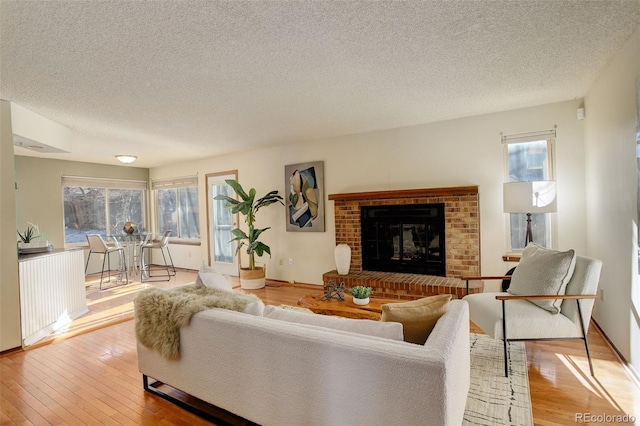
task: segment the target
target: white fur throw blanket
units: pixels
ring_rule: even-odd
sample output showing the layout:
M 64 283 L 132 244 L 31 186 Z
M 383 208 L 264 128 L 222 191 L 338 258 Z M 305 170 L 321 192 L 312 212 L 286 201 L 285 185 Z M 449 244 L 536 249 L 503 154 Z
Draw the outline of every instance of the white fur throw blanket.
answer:
M 200 311 L 215 307 L 238 311 L 243 311 L 247 305 L 260 300 L 257 296 L 230 291 L 204 287 L 188 286 L 171 290 L 163 290 L 156 288 L 152 288 L 141 291 L 134 301 L 135 317 L 135 328 L 138 341 L 148 348 L 156 350 L 168 359 L 173 360 L 179 359 L 180 333 L 180 327 L 188 325 L 192 316 Z

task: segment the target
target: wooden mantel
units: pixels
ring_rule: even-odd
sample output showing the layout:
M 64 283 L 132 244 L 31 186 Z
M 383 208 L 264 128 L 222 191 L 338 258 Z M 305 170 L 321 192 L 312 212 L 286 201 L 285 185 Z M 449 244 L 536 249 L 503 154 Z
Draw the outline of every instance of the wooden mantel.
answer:
M 328 200 L 348 201 L 361 200 L 386 199 L 398 199 L 403 198 L 449 196 L 464 195 L 474 195 L 478 194 L 478 186 L 464 186 L 460 187 L 454 187 L 432 188 L 417 189 L 397 190 L 381 191 L 350 193 L 336 194 L 329 194 Z

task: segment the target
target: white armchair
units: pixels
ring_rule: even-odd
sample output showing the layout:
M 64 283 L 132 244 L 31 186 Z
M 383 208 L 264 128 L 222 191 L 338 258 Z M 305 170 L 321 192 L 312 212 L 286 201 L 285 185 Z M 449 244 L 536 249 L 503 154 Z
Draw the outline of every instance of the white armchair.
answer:
M 519 265 L 514 272 L 512 279 L 512 286 L 519 280 L 518 291 L 472 294 L 463 297 L 469 304 L 470 320 L 494 339 L 502 339 L 504 343 L 505 376 L 508 376 L 508 342 L 534 340 L 558 340 L 579 339 L 584 341 L 591 374 L 593 377 L 594 373 L 588 345 L 587 334 L 594 302 L 596 298 L 602 261 L 580 256 L 575 256 L 575 268 L 571 268 L 572 272 L 564 291 L 560 290 L 555 294 L 541 294 L 533 291 L 529 294 L 521 292 L 529 283 L 522 284 L 522 280 L 533 280 L 533 289 L 540 286 L 530 274 L 518 274 Z M 560 300 L 559 313 L 554 313 L 546 307 L 542 309 L 537 303 Z M 526 269 L 531 272 L 531 265 L 540 268 L 541 276 L 547 275 L 544 265 L 532 263 L 525 257 L 527 250 L 526 248 L 520 263 L 528 262 Z M 486 279 L 507 279 L 510 277 L 489 277 Z M 481 277 L 469 278 L 476 279 Z

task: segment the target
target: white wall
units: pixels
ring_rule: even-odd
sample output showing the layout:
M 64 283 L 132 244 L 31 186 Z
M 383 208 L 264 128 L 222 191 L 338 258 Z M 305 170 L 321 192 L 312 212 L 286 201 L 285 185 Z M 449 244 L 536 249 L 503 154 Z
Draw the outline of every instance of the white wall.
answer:
M 128 166 L 117 166 L 31 157 L 15 155 L 15 181 L 19 187 L 15 193 L 16 199 L 17 229 L 24 230 L 30 222 L 38 225 L 41 233 L 51 242 L 55 248 L 63 248 L 65 244 L 64 213 L 63 193 L 61 180 L 62 176 L 75 176 L 148 181 L 148 169 Z M 100 271 L 102 264 L 99 256 L 92 256 L 88 269 L 89 273 Z M 116 259 L 112 256 L 112 268 Z M 85 250 L 85 257 L 89 251 Z
M 258 214 L 257 227 L 272 226 L 263 239 L 272 249 L 272 258 L 262 257 L 268 266 L 267 273 L 270 278 L 288 281 L 322 284 L 322 273 L 334 269 L 333 250 L 335 244 L 333 203 L 327 200 L 327 194 L 351 192 L 470 185 L 478 185 L 480 193 L 481 241 L 481 270 L 483 274 L 503 274 L 511 267 L 500 259 L 506 250 L 506 217 L 502 210 L 503 157 L 500 133 L 512 134 L 557 128 L 557 156 L 559 248 L 575 248 L 580 254 L 586 251 L 583 122 L 576 119 L 576 110 L 582 101 L 576 100 L 537 107 L 472 117 L 424 125 L 347 136 L 206 159 L 150 169 L 150 179 L 156 179 L 199 174 L 202 246 L 200 256 L 204 262 L 207 258 L 206 229 L 205 174 L 238 169 L 238 179 L 245 188 L 256 187 L 259 196 L 275 188 L 284 194 L 284 165 L 312 161 L 324 161 L 325 179 L 326 233 L 300 233 L 286 232 L 284 206 L 270 206 Z M 287 258 L 294 258 L 294 266 L 287 266 Z M 284 259 L 283 266 L 279 265 L 278 259 Z M 500 283 L 492 283 L 496 289 Z
M 640 30 L 637 30 L 593 85 L 585 99 L 586 118 L 585 123 L 587 181 L 587 209 L 588 251 L 591 256 L 604 260 L 600 286 L 604 291 L 604 300 L 596 303 L 593 315 L 595 319 L 625 358 L 630 362 L 636 371 L 640 371 L 640 295 L 638 271 L 636 142 L 635 137 L 637 121 L 636 94 L 636 79 L 640 77 Z
M 0 226 L 0 250 L 2 254 L 0 258 L 0 352 L 17 347 L 21 345 L 20 308 L 17 253 L 16 214 L 15 193 L 14 184 L 15 180 L 14 173 L 13 141 L 11 119 L 11 107 L 8 101 L 0 100 L 0 208 L 2 220 Z
M 70 153 L 72 149 L 71 136 L 72 133 L 70 129 L 37 114 L 14 103 L 11 103 L 11 117 L 13 134 L 21 136 Z M 38 155 L 26 149 L 15 148 L 22 153 L 34 155 Z
M 206 245 L 206 240 L 203 239 L 201 245 L 180 244 L 169 243 L 168 247 L 175 266 L 177 267 L 189 269 L 198 270 L 202 263 L 201 257 L 202 245 Z M 152 263 L 154 264 L 163 265 L 163 259 L 159 249 L 153 249 L 151 255 Z M 167 262 L 169 262 L 169 258 L 167 258 Z M 205 236 L 202 238 L 206 238 L 206 234 Z

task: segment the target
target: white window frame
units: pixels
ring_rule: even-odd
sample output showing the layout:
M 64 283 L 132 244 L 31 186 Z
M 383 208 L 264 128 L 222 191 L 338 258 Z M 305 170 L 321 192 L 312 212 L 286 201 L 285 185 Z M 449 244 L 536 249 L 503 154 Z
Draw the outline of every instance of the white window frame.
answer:
M 508 146 L 512 144 L 516 144 L 541 141 L 546 141 L 547 147 L 547 156 L 546 160 L 547 174 L 544 178 L 546 180 L 555 180 L 555 159 L 556 129 L 549 130 L 509 135 L 504 135 L 501 137 L 503 148 L 503 172 L 504 182 L 515 182 L 509 175 L 509 161 Z M 557 234 L 557 219 L 555 214 L 549 213 L 543 213 L 547 216 L 549 248 L 556 248 Z M 511 214 L 505 212 L 505 234 L 507 251 L 510 253 L 522 253 L 523 248 L 513 248 L 511 242 L 512 231 L 511 228 Z
M 118 179 L 72 176 L 62 176 L 61 181 L 63 204 L 64 206 L 64 187 L 86 187 L 106 190 L 105 196 L 108 200 L 108 192 L 110 189 L 121 190 L 140 190 L 144 191 L 142 199 L 142 217 L 143 223 L 137 225 L 143 228 L 145 227 L 147 216 L 147 199 L 148 181 Z M 66 218 L 63 211 L 63 229 L 65 244 L 68 247 L 74 247 L 87 246 L 88 242 L 66 243 Z M 106 227 L 107 235 L 110 227 L 109 218 L 109 202 L 105 201 Z
M 158 190 L 175 189 L 192 187 L 196 187 L 196 192 L 198 196 L 198 208 L 200 212 L 200 195 L 198 187 L 198 175 L 192 175 L 190 176 L 186 176 L 163 179 L 152 180 L 151 184 L 151 188 L 153 192 L 153 202 L 155 209 L 155 223 L 156 231 L 159 235 L 163 231 L 159 229 L 159 209 L 157 193 Z M 170 241 L 184 243 L 200 243 L 202 236 L 202 231 L 200 228 L 200 223 L 198 223 L 200 238 L 183 238 L 180 236 L 170 236 Z M 178 230 L 181 228 L 178 225 Z

